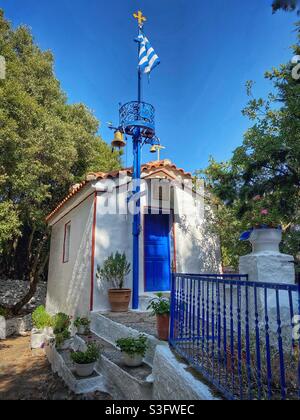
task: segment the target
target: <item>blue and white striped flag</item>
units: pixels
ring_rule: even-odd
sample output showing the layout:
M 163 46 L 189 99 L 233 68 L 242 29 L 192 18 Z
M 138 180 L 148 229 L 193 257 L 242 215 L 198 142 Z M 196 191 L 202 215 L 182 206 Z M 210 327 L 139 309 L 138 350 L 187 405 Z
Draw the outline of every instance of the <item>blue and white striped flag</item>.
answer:
M 142 33 L 138 36 L 137 40 L 140 44 L 139 61 L 139 67 L 143 73 L 148 74 L 157 66 L 160 64 L 160 60 L 150 43 L 146 36 Z

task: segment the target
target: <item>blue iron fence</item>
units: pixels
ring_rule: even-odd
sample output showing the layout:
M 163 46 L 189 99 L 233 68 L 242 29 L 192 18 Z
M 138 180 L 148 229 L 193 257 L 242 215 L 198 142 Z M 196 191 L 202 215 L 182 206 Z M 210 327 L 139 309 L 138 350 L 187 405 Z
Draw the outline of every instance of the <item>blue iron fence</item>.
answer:
M 300 285 L 249 282 L 247 276 L 231 275 L 208 275 L 174 274 L 172 284 L 170 344 L 178 354 L 185 359 L 220 391 L 227 399 L 255 400 L 300 399 Z

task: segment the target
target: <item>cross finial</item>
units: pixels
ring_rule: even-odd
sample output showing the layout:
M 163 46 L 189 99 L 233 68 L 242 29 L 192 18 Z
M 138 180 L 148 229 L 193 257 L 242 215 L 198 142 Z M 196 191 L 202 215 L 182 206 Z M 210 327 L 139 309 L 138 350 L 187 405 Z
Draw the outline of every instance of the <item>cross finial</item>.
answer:
M 142 11 L 138 11 L 138 12 L 133 14 L 134 18 L 138 20 L 138 24 L 140 28 L 142 28 L 144 24 L 147 20 L 145 16 L 144 17 Z

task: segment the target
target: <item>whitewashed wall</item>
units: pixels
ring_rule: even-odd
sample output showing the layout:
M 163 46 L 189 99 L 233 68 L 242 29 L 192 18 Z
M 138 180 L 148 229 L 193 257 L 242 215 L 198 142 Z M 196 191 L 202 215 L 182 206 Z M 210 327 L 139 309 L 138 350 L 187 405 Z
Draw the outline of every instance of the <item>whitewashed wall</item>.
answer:
M 211 232 L 211 228 L 209 224 L 211 219 L 211 209 L 206 207 L 204 213 L 204 218 L 198 207 L 195 199 L 188 191 L 184 191 L 180 189 L 176 189 L 175 198 L 175 206 L 179 214 L 175 215 L 175 228 L 176 248 L 177 272 L 197 274 L 206 273 L 220 273 L 221 267 L 221 257 L 219 238 Z M 181 204 L 184 203 L 184 208 Z
M 90 307 L 91 265 L 92 233 L 94 204 L 94 195 L 91 196 L 52 227 L 51 246 L 48 283 L 47 300 L 46 306 L 48 311 L 52 313 L 56 313 L 60 311 L 73 315 L 85 315 L 89 313 Z M 69 263 L 63 263 L 63 251 L 65 224 L 71 221 L 70 255 Z

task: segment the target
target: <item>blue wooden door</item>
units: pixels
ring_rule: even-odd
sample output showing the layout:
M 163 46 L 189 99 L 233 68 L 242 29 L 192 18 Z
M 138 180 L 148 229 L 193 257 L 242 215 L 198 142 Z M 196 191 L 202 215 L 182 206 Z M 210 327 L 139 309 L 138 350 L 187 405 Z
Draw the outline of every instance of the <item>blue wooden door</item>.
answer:
M 170 291 L 171 285 L 171 269 L 170 246 L 170 233 L 169 215 L 145 215 L 145 229 L 144 233 L 145 237 L 145 250 L 144 254 L 145 262 L 145 289 L 147 292 Z

